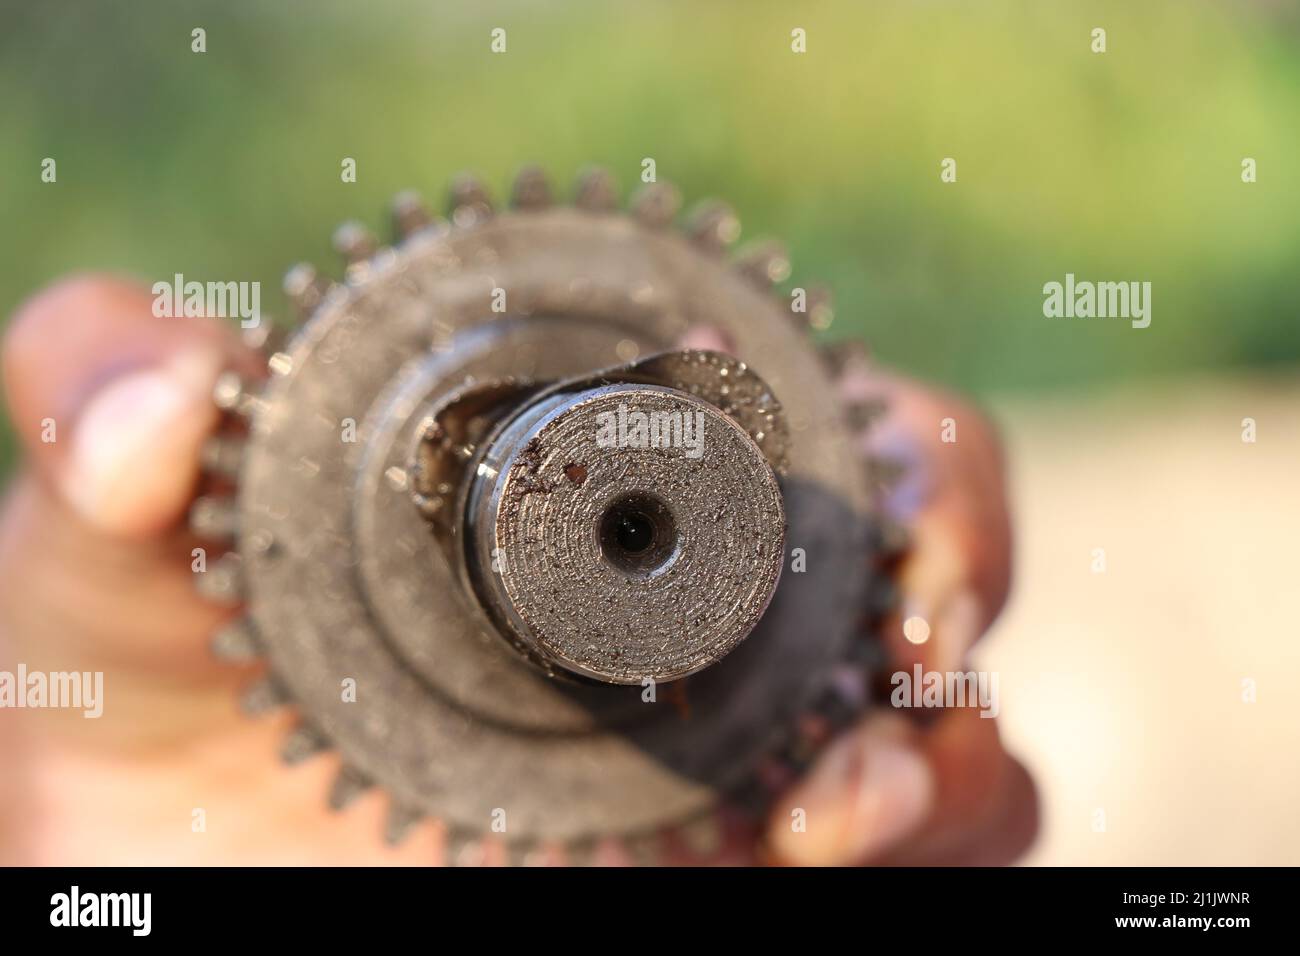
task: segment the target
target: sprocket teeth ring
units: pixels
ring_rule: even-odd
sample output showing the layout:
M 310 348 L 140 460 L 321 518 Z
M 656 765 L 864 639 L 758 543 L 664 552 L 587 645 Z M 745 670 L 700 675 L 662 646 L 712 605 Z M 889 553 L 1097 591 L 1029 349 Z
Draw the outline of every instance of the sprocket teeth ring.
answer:
M 271 373 L 263 385 L 227 371 L 213 390 L 224 424 L 203 449 L 204 474 L 235 488 L 235 497 L 212 490 L 192 504 L 190 527 L 203 540 L 235 542 L 195 577 L 204 598 L 245 610 L 213 636 L 213 654 L 233 664 L 266 661 L 269 672 L 246 688 L 240 704 L 252 716 L 290 705 L 300 721 L 283 742 L 286 764 L 335 749 L 343 761 L 326 799 L 338 811 L 375 786 L 390 796 L 382 838 L 395 846 L 425 819 L 439 824 L 447 863 L 597 862 L 611 844 L 632 863 L 651 864 L 682 856 L 705 861 L 721 852 L 740 821 L 752 829 L 768 804 L 869 701 L 869 671 L 880 662 L 874 630 L 898 603 L 887 569 L 908 546 L 906 530 L 877 517 L 876 502 L 892 476 L 889 463 L 873 458 L 862 475 L 853 435 L 883 413 L 869 402 L 827 403 L 838 378 L 867 361 L 860 348 L 844 343 L 817 354 L 807 335 L 828 328 L 835 313 L 825 289 L 798 289 L 803 308 L 775 289 L 791 279 L 790 255 L 775 239 L 752 242 L 727 259 L 742 229 L 734 210 L 717 200 L 698 204 L 675 231 L 682 196 L 669 182 L 646 183 L 620 214 L 618 191 L 607 169 L 584 169 L 562 207 L 541 169 L 527 165 L 514 178 L 507 210 L 499 214 L 480 180 L 464 175 L 453 181 L 443 221 L 411 190 L 397 195 L 390 210 L 395 246 L 383 246 L 363 225 L 345 222 L 332 237 L 345 269 L 339 282 L 303 262 L 285 273 L 283 288 L 299 329 L 287 343 L 268 332 L 260 341 Z M 794 445 L 782 478 L 791 546 L 806 549 L 817 574 L 791 572 L 746 648 L 691 678 L 689 690 L 661 687 L 666 702 L 652 708 L 639 685 L 617 691 L 572 681 L 551 663 L 538 672 L 490 632 L 493 624 L 465 599 L 411 501 L 414 470 L 407 458 L 432 397 L 481 382 L 554 382 L 665 350 L 698 325 L 715 329 L 773 383 L 765 408 L 791 425 Z M 731 414 L 749 414 L 726 400 L 733 381 L 689 389 Z M 766 689 L 741 707 L 728 699 L 727 685 Z M 566 487 L 582 487 L 588 469 L 575 464 L 563 471 Z M 361 694 L 339 708 L 339 682 L 354 681 Z M 812 634 L 794 654 L 780 635 Z M 470 443 L 464 460 L 480 461 L 483 449 Z

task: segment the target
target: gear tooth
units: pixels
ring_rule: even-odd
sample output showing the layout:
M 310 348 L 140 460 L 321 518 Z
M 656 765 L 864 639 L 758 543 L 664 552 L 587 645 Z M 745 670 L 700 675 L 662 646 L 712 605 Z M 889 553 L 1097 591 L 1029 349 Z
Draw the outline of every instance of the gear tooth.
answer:
M 200 538 L 216 540 L 229 540 L 235 537 L 237 521 L 237 510 L 233 500 L 229 498 L 204 495 L 195 500 L 189 511 L 188 524 L 191 531 Z
M 241 696 L 240 706 L 244 713 L 253 716 L 265 714 L 285 706 L 289 701 L 288 695 L 280 684 L 268 675 L 248 686 Z
M 828 367 L 838 380 L 852 373 L 864 371 L 870 366 L 870 354 L 865 344 L 856 338 L 838 340 L 821 347 L 819 351 Z
M 393 235 L 400 241 L 406 239 L 435 225 L 436 221 L 420 194 L 413 190 L 406 190 L 394 196 L 390 209 Z
M 291 354 L 284 352 L 278 351 L 273 353 L 268 357 L 267 364 L 267 369 L 270 374 L 283 376 L 291 373 L 293 368 L 293 360 Z
M 483 184 L 474 175 L 462 174 L 453 181 L 450 191 L 449 210 L 450 219 L 455 226 L 463 228 L 475 225 L 491 217 L 493 210 L 490 198 Z
M 711 812 L 700 816 L 676 828 L 676 834 L 687 849 L 697 857 L 710 858 L 719 853 L 723 845 L 724 835 L 721 821 L 716 813 Z
M 870 702 L 884 704 L 896 689 L 896 685 L 890 684 L 890 660 L 878 631 L 873 631 L 871 635 L 866 635 L 857 643 L 867 649 L 861 652 L 862 659 L 859 665 L 865 674 L 866 696 Z M 920 716 L 921 723 L 934 718 L 935 714 Z
M 764 288 L 783 282 L 790 277 L 791 270 L 790 259 L 784 244 L 776 240 L 763 240 L 749 245 L 738 254 L 734 264 L 737 271 L 751 281 Z
M 300 322 L 308 318 L 333 287 L 333 283 L 328 279 L 319 275 L 314 265 L 303 261 L 291 267 L 285 274 L 282 281 L 282 288 L 292 305 L 296 320 Z
M 900 459 L 878 454 L 869 456 L 863 463 L 869 486 L 874 494 L 884 494 L 896 487 L 908 469 L 907 463 Z
M 283 344 L 285 340 L 284 330 L 279 327 L 269 316 L 261 316 L 255 326 L 240 329 L 240 334 L 243 344 L 253 351 L 265 353 L 277 351 Z
M 687 219 L 686 232 L 690 239 L 701 249 L 711 254 L 721 254 L 739 237 L 741 230 L 739 219 L 729 205 L 717 200 L 706 200 L 695 207 Z
M 862 670 L 851 664 L 840 664 L 830 676 L 826 685 L 814 700 L 813 708 L 827 723 L 833 732 L 849 725 L 859 716 L 866 704 L 866 688 Z
M 211 649 L 214 656 L 221 660 L 232 662 L 248 662 L 258 658 L 260 651 L 260 644 L 255 630 L 248 618 L 237 618 L 221 627 L 213 636 L 211 642 Z
M 594 167 L 585 170 L 580 174 L 576 183 L 574 204 L 578 208 L 595 212 L 603 212 L 615 210 L 618 204 L 617 186 L 612 175 L 607 169 Z
M 855 431 L 863 431 L 868 429 L 885 414 L 889 405 L 883 397 L 864 397 L 847 401 L 844 406 L 845 415 L 850 428 Z
M 195 573 L 196 588 L 201 597 L 214 603 L 230 605 L 239 603 L 242 598 L 242 583 L 240 569 L 241 564 L 238 554 L 227 553 L 209 564 L 206 570 Z
M 757 771 L 742 780 L 730 795 L 729 802 L 736 813 L 751 821 L 761 821 L 766 814 L 770 805 L 770 797 Z
M 545 867 L 554 866 L 567 866 L 574 865 L 568 857 L 564 844 L 559 841 L 549 840 L 545 842 L 540 841 L 532 847 L 525 859 L 524 865 Z
M 238 476 L 245 446 L 242 440 L 222 435 L 214 435 L 207 439 L 201 449 L 201 468 L 205 473 L 227 479 L 233 479 Z
M 282 290 L 296 307 L 309 306 L 314 306 L 314 303 L 306 303 L 302 301 L 312 290 L 318 276 L 317 270 L 313 264 L 308 262 L 298 262 L 291 266 L 285 273 L 281 281 Z
M 644 225 L 656 228 L 668 227 L 675 219 L 680 209 L 681 203 L 680 192 L 668 182 L 657 182 L 643 185 L 633 197 L 631 203 L 631 211 L 634 217 Z
M 531 165 L 522 168 L 517 174 L 512 187 L 511 202 L 512 207 L 522 210 L 533 210 L 545 208 L 552 204 L 552 191 L 545 173 L 539 166 Z
M 377 240 L 367 227 L 355 220 L 350 220 L 338 225 L 332 237 L 332 244 L 349 268 L 363 265 L 369 261 L 378 250 Z
M 339 770 L 331 787 L 328 798 L 328 806 L 335 811 L 343 810 L 373 786 L 371 781 L 356 771 L 344 765 Z
M 820 740 L 814 722 L 809 722 L 805 716 L 805 721 L 799 726 L 789 729 L 776 754 L 781 764 L 797 776 L 805 772 L 811 765 L 820 745 Z
M 660 833 L 654 832 L 624 837 L 621 842 L 635 866 L 657 866 L 661 860 L 663 845 L 663 841 Z
M 329 743 L 323 735 L 309 727 L 301 725 L 290 731 L 280 750 L 281 759 L 287 766 L 294 766 L 327 749 Z
M 594 864 L 597 842 L 593 839 L 585 838 L 569 842 L 564 849 L 567 865 L 574 867 L 588 867 Z
M 881 624 L 881 616 L 871 614 L 865 607 L 856 627 L 857 637 L 850 641 L 843 658 L 844 665 L 858 671 L 863 677 L 868 699 L 872 699 L 873 694 L 870 683 L 872 677 L 889 676 L 883 672 L 887 663 L 884 646 L 879 637 L 879 631 Z
M 444 842 L 444 862 L 446 866 L 471 866 L 478 865 L 481 861 L 483 856 L 481 842 L 467 831 L 448 827 L 445 831 Z
M 882 574 L 872 575 L 871 583 L 868 587 L 865 608 L 869 620 L 877 621 L 886 617 L 898 607 L 900 596 L 897 586 L 891 577 Z
M 911 542 L 911 535 L 906 526 L 901 523 L 888 518 L 876 518 L 871 530 L 871 549 L 878 559 L 888 561 L 896 559 L 909 549 Z
M 220 410 L 246 417 L 253 399 L 246 382 L 239 374 L 233 371 L 226 371 L 219 376 L 214 386 L 213 401 Z
M 390 805 L 384 828 L 384 841 L 390 846 L 396 846 L 403 842 L 417 823 L 421 820 L 423 814 L 420 810 L 395 802 Z
M 536 842 L 524 840 L 525 841 L 506 841 L 505 846 L 506 865 L 513 867 L 540 866 L 544 860 L 540 846 Z
M 834 302 L 832 293 L 827 287 L 818 285 L 807 289 L 806 310 L 802 317 L 808 327 L 816 331 L 824 331 L 832 325 L 834 318 Z
M 785 791 L 795 782 L 797 775 L 796 769 L 783 759 L 779 753 L 773 753 L 763 759 L 758 767 L 757 776 L 761 789 L 767 794 L 769 806 L 771 798 Z

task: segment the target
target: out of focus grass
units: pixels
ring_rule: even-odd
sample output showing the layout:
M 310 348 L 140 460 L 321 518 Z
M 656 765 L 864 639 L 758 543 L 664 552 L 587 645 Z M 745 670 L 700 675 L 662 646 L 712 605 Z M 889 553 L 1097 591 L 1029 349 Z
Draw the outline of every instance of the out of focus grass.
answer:
M 260 280 L 273 289 L 284 266 L 301 258 L 329 259 L 328 234 L 335 221 L 356 216 L 380 226 L 387 196 L 410 185 L 436 195 L 455 171 L 477 169 L 501 191 L 515 166 L 537 160 L 565 179 L 587 162 L 609 165 L 630 188 L 646 155 L 691 198 L 719 193 L 740 209 L 748 235 L 777 234 L 790 242 L 798 276 L 830 282 L 840 305 L 832 336 L 865 334 L 888 361 L 978 392 L 1171 374 L 1211 367 L 1296 361 L 1300 354 L 1294 275 L 1300 256 L 1300 18 L 1275 3 L 843 2 L 787 3 L 272 3 L 100 2 L 0 6 L 0 313 L 6 314 L 33 289 L 73 269 L 114 269 L 143 276 Z M 1045 320 L 1040 287 L 1070 270 L 1082 278 L 1151 280 L 1154 323 L 1142 332 L 1122 322 Z M 340 183 L 341 157 L 358 159 L 359 183 Z M 1241 157 L 1258 159 L 1259 183 L 1240 183 Z M 1109 53 L 1090 53 L 1089 30 L 1107 28 Z M 489 53 L 489 30 L 507 28 L 508 53 Z M 958 159 L 958 183 L 940 184 L 939 161 Z M 40 161 L 57 158 L 58 184 L 40 183 Z M 192 27 L 207 29 L 208 53 L 190 53 Z M 790 52 L 790 29 L 807 29 L 808 53 Z M 13 457 L 7 428 L 0 436 L 0 471 Z

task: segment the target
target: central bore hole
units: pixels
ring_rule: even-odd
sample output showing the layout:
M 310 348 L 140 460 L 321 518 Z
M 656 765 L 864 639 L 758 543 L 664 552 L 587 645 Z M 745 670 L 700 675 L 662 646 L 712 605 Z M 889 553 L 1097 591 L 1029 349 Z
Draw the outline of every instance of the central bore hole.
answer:
M 607 561 L 619 570 L 642 576 L 648 576 L 668 564 L 676 552 L 678 543 L 675 523 L 668 507 L 657 497 L 644 493 L 633 493 L 618 498 L 607 507 L 600 521 L 599 538 L 601 550 Z
M 631 554 L 638 554 L 650 547 L 654 540 L 654 526 L 649 518 L 640 512 L 630 512 L 617 516 L 614 533 L 617 544 L 621 549 Z

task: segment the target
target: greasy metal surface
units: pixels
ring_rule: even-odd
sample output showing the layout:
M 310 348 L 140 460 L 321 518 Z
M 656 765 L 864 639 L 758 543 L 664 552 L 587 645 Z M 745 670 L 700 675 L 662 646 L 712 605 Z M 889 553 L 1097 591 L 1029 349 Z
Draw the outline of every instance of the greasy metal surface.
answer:
M 780 475 L 788 465 L 789 430 L 779 401 L 765 381 L 741 360 L 713 350 L 687 349 L 658 353 L 629 363 L 548 385 L 514 377 L 488 381 L 471 381 L 441 397 L 432 405 L 410 462 L 410 483 L 416 504 L 440 534 L 451 534 L 459 515 L 451 505 L 466 482 L 478 444 L 507 416 L 517 413 L 524 404 L 538 401 L 549 395 L 607 384 L 641 382 L 683 391 L 704 400 L 733 419 L 755 443 L 772 468 Z
M 654 385 L 619 384 L 551 396 L 508 424 L 479 462 L 469 505 L 473 578 L 511 632 L 544 661 L 592 679 L 640 686 L 647 677 L 663 682 L 684 677 L 720 660 L 748 635 L 765 610 L 781 573 L 785 524 L 780 490 L 773 472 L 749 434 L 716 407 L 689 394 Z M 662 422 L 666 446 L 649 443 L 648 422 Z M 629 430 L 640 415 L 644 434 Z
M 780 576 L 785 519 L 773 470 L 785 470 L 789 434 L 779 401 L 765 382 L 745 364 L 720 352 L 685 350 L 658 354 L 547 387 L 515 379 L 470 383 L 435 402 L 421 430 L 410 468 L 413 500 L 504 636 L 539 665 L 615 684 L 682 678 L 723 657 L 758 623 Z M 628 550 L 617 534 L 639 522 L 646 533 L 641 549 Z M 558 445 L 565 460 L 544 469 Z
M 240 482 L 238 534 L 248 613 L 275 676 L 312 729 L 334 745 L 355 777 L 382 785 L 411 818 L 433 814 L 459 834 L 487 832 L 495 809 L 505 809 L 511 843 L 637 833 L 684 821 L 715 805 L 721 793 L 748 780 L 782 733 L 815 704 L 853 655 L 867 580 L 868 501 L 856 453 L 826 373 L 781 304 L 673 232 L 654 230 L 616 214 L 556 208 L 489 217 L 477 203 L 456 230 L 419 233 L 400 249 L 352 267 L 348 284 L 329 293 L 274 367 L 276 373 L 256 404 Z M 789 426 L 788 469 L 782 483 L 788 529 L 786 548 L 803 548 L 808 573 L 787 573 L 754 633 L 724 659 L 685 681 L 688 707 L 643 700 L 641 687 L 593 686 L 551 679 L 514 654 L 463 590 L 410 498 L 409 458 L 431 404 L 470 378 L 557 380 L 668 348 L 697 324 L 717 327 L 782 398 Z M 494 287 L 506 290 L 510 309 L 501 317 L 487 306 Z M 346 441 L 348 422 L 356 422 L 356 441 Z M 355 701 L 340 690 L 355 681 Z
M 464 519 L 452 505 L 462 491 L 471 471 L 470 462 L 482 439 L 495 428 L 503 417 L 515 412 L 521 404 L 539 390 L 535 385 L 506 379 L 482 383 L 471 383 L 443 397 L 434 405 L 420 431 L 420 436 L 409 467 L 413 501 L 439 537 L 448 540 L 458 533 L 457 523 Z

